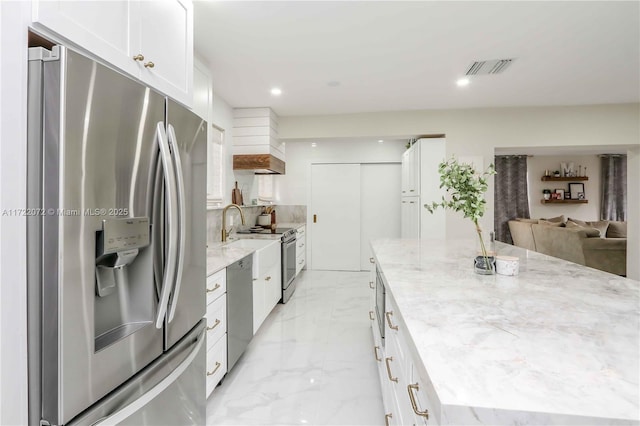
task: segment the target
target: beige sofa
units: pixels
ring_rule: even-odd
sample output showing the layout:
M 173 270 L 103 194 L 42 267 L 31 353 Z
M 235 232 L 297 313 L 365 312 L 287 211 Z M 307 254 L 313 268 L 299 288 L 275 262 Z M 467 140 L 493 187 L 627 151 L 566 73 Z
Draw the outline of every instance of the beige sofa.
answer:
M 521 247 L 590 267 L 619 275 L 626 275 L 626 238 L 616 238 L 600 237 L 601 231 L 593 228 L 565 227 L 560 224 L 553 226 L 546 224 L 539 224 L 535 219 L 509 220 L 509 228 L 515 245 Z

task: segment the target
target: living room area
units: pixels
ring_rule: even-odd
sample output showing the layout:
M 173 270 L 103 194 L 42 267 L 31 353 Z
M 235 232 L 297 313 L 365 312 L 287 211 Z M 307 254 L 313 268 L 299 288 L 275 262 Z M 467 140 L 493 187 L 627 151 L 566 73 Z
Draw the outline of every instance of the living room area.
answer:
M 628 176 L 638 172 L 629 168 L 627 160 L 628 154 L 635 155 L 638 146 L 612 145 L 595 146 L 512 148 L 496 148 L 496 167 L 499 171 L 496 177 L 494 199 L 496 239 L 538 252 L 621 276 L 628 276 L 628 264 L 632 271 L 637 263 L 638 239 L 628 239 L 628 224 L 638 227 L 638 202 L 629 202 L 629 195 L 635 200 L 637 189 L 637 178 Z

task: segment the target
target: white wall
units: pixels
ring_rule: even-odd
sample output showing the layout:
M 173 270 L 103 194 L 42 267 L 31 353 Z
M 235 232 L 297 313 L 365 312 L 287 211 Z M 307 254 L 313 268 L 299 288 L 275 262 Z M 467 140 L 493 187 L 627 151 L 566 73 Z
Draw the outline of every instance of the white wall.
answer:
M 27 26 L 30 9 L 30 3 L 0 1 L 0 94 L 0 206 L 1 210 L 23 208 L 26 204 L 26 163 L 27 39 Z M 0 425 L 27 425 L 27 357 L 26 334 L 26 217 L 0 215 Z
M 577 156 L 542 156 L 536 155 L 527 159 L 528 181 L 530 214 L 531 218 L 549 218 L 564 215 L 565 219 L 569 217 L 587 221 L 599 221 L 601 201 L 600 194 L 601 177 L 600 162 L 597 155 Z M 541 178 L 546 170 L 554 171 L 560 169 L 560 162 L 574 162 L 576 172 L 579 165 L 586 166 L 589 180 L 585 181 L 570 181 L 584 184 L 585 190 L 585 198 L 589 200 L 587 204 L 543 204 L 539 201 L 543 198 L 542 189 L 550 189 L 553 193 L 553 189 L 563 189 L 567 191 L 569 182 L 557 181 L 559 182 L 542 181 Z
M 495 108 L 456 110 L 434 110 L 387 112 L 322 116 L 300 116 L 280 117 L 279 134 L 281 139 L 314 138 L 350 138 L 368 136 L 417 135 L 445 133 L 447 142 L 447 155 L 472 156 L 483 156 L 485 165 L 493 162 L 495 148 L 546 146 L 551 147 L 623 145 L 636 146 L 640 145 L 640 104 L 625 104 L 554 107 Z M 453 238 L 469 238 L 474 227 L 455 212 L 447 212 L 447 236 Z M 483 229 L 493 229 L 493 178 L 487 193 L 487 210 L 482 222 Z M 640 225 L 637 212 L 638 206 L 629 204 L 629 229 L 637 229 Z M 629 240 L 629 245 L 640 245 L 640 240 Z M 637 247 L 631 250 L 640 251 Z

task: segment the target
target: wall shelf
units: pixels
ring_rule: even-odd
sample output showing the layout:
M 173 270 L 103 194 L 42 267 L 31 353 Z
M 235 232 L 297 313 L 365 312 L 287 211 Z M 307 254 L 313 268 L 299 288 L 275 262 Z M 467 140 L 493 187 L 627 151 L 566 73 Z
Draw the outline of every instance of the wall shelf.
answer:
M 584 204 L 588 203 L 588 200 L 570 199 L 555 200 L 551 199 L 548 200 L 542 199 L 540 200 L 542 204 Z
M 542 176 L 540 181 L 586 181 L 590 178 L 586 177 L 562 177 L 546 176 Z

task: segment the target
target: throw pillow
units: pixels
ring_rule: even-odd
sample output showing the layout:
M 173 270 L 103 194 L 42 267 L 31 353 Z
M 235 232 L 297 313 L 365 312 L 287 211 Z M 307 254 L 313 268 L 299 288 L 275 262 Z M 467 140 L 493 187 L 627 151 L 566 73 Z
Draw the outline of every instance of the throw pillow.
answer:
M 609 225 L 609 221 L 603 220 L 600 221 L 590 221 L 586 222 L 588 227 L 589 226 L 595 228 L 599 230 L 601 236 L 605 236 L 607 233 L 607 229 Z
M 561 216 L 550 218 L 544 218 L 540 220 L 544 220 L 548 222 L 560 223 L 564 223 L 565 222 L 565 218 L 564 215 L 561 215 Z
M 566 225 L 562 222 L 552 222 L 547 220 L 541 219 L 539 221 L 538 219 L 538 224 L 549 226 L 558 227 L 563 227 Z
M 566 223 L 566 227 L 568 228 L 575 229 L 579 229 L 587 231 L 587 236 L 590 237 L 600 237 L 602 236 L 599 230 L 595 228 L 587 226 L 583 226 L 569 219 Z
M 621 221 L 610 221 L 609 226 L 606 233 L 606 238 L 627 238 L 627 222 Z
M 575 223 L 579 225 L 584 227 L 587 226 L 587 222 L 580 220 L 572 218 L 568 218 L 567 221 L 568 222 L 570 221 Z
M 527 223 L 538 223 L 538 221 L 537 219 L 523 218 L 517 218 L 514 220 Z

